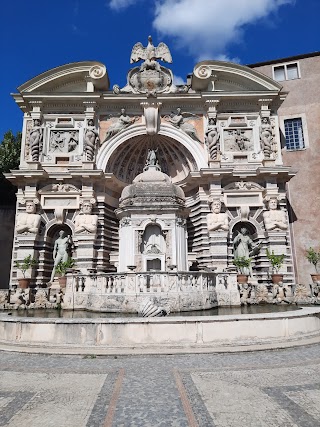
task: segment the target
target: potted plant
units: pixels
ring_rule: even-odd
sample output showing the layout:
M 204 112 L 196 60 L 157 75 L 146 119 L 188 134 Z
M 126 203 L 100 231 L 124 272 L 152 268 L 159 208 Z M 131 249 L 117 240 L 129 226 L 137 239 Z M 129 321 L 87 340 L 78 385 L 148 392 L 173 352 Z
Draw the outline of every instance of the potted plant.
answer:
M 65 275 L 68 269 L 72 269 L 75 264 L 75 260 L 73 258 L 69 257 L 66 262 L 60 261 L 56 268 L 56 272 L 61 276 L 57 278 L 60 285 L 61 289 L 62 288 L 66 286 L 66 277 Z
M 233 263 L 237 268 L 238 271 L 237 280 L 238 283 L 246 283 L 248 282 L 249 270 L 251 263 L 251 258 L 247 258 L 243 256 L 242 257 L 238 257 L 234 258 Z
M 318 269 L 318 265 L 320 261 L 320 250 L 318 251 L 317 251 L 310 247 L 306 252 L 306 257 L 309 262 L 314 265 L 316 272 L 316 274 L 311 274 L 312 281 L 315 282 L 320 281 L 320 275 Z
M 29 287 L 31 279 L 26 277 L 26 271 L 29 269 L 34 267 L 38 262 L 37 260 L 30 255 L 28 255 L 21 261 L 14 260 L 14 265 L 17 269 L 21 270 L 23 276 L 22 278 L 18 278 L 18 283 L 20 288 L 25 289 Z
M 274 254 L 274 251 L 270 252 L 267 247 L 266 253 L 267 257 L 269 260 L 272 266 L 273 274 L 271 275 L 272 281 L 272 283 L 277 284 L 280 282 L 283 282 L 283 274 L 279 274 L 279 271 L 282 265 L 286 255 L 284 254 L 280 254 L 278 255 Z

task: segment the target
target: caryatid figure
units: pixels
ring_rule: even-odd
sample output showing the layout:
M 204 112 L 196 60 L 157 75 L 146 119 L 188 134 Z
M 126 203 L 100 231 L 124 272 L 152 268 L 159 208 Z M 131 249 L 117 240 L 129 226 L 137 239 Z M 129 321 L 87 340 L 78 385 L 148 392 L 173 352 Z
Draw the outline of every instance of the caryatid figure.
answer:
M 30 144 L 31 153 L 32 161 L 39 161 L 39 156 L 42 151 L 42 145 L 43 131 L 41 127 L 41 123 L 40 119 L 34 119 L 33 124 L 33 126 L 30 132 L 29 138 Z
M 219 132 L 216 123 L 216 119 L 214 118 L 209 118 L 208 126 L 206 132 L 206 139 L 210 157 L 213 160 L 217 160 L 218 151 L 219 147 Z
M 27 200 L 26 203 L 25 212 L 17 215 L 16 225 L 15 227 L 17 234 L 28 233 L 34 233 L 34 234 L 38 233 L 41 217 L 39 214 L 36 214 L 36 206 L 33 200 Z
M 84 148 L 86 156 L 86 160 L 89 161 L 93 161 L 96 147 L 99 141 L 99 137 L 97 132 L 94 126 L 94 121 L 90 118 L 87 123 L 87 127 L 85 131 L 84 142 Z
M 95 234 L 97 230 L 98 221 L 98 217 L 97 215 L 93 215 L 92 212 L 93 204 L 88 200 L 83 201 L 83 202 L 81 206 L 81 210 L 79 214 L 75 219 L 75 233 L 78 234 Z
M 211 211 L 212 212 L 207 215 L 207 221 L 208 231 L 215 231 L 219 230 L 224 231 L 228 231 L 229 229 L 229 221 L 227 213 L 222 213 L 221 210 L 221 203 L 219 199 L 216 199 L 212 201 L 211 206 Z
M 286 230 L 288 227 L 285 212 L 277 208 L 278 203 L 276 198 L 271 198 L 268 203 L 268 206 L 269 210 L 264 212 L 263 215 L 264 223 L 266 230 L 270 231 L 279 229 L 282 230 Z

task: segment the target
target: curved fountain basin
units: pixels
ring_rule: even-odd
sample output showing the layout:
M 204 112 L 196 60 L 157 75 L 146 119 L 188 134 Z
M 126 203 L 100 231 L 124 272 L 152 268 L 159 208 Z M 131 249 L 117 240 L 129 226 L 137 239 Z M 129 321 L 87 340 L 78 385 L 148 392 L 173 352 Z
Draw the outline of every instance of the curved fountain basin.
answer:
M 40 352 L 70 354 L 116 354 L 155 353 L 228 351 L 232 349 L 252 349 L 252 345 L 262 348 L 296 345 L 306 339 L 317 340 L 320 333 L 320 308 L 304 307 L 298 310 L 273 313 L 207 316 L 178 316 L 158 318 L 134 318 L 130 317 L 114 318 L 51 318 L 17 317 L 10 316 L 6 313 L 0 315 L 0 348 L 9 350 L 33 352 Z

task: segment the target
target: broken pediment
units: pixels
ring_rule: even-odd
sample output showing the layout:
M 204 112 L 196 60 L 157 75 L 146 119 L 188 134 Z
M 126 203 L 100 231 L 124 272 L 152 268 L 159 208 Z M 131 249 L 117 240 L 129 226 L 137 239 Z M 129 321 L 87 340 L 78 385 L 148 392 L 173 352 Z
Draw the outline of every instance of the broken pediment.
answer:
M 221 61 L 211 61 L 202 61 L 195 66 L 192 76 L 192 89 L 196 91 L 221 92 L 273 91 L 279 92 L 281 90 L 282 86 L 270 78 L 248 67 L 239 64 Z
M 67 64 L 55 68 L 47 71 L 37 76 L 18 87 L 18 91 L 22 94 L 29 93 L 52 93 L 57 92 L 61 93 L 84 92 L 91 92 L 109 89 L 109 77 L 105 65 L 95 61 L 86 61 Z

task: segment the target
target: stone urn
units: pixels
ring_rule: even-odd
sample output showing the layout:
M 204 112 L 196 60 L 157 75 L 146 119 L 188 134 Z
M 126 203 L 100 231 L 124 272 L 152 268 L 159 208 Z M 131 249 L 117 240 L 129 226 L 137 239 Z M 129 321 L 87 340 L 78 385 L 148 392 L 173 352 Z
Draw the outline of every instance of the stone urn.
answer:
M 320 280 L 320 274 L 311 274 L 311 278 L 313 283 L 319 282 Z
M 65 288 L 66 286 L 67 277 L 65 276 L 60 276 L 59 278 L 58 276 L 58 280 L 60 287 L 61 288 Z
M 243 274 L 237 274 L 237 281 L 239 284 L 243 284 L 248 283 L 248 277 L 250 276 Z
M 19 278 L 18 281 L 18 287 L 22 289 L 26 289 L 29 288 L 31 279 L 29 278 Z
M 272 274 L 271 277 L 272 283 L 275 284 L 280 284 L 278 283 L 283 282 L 283 274 Z

